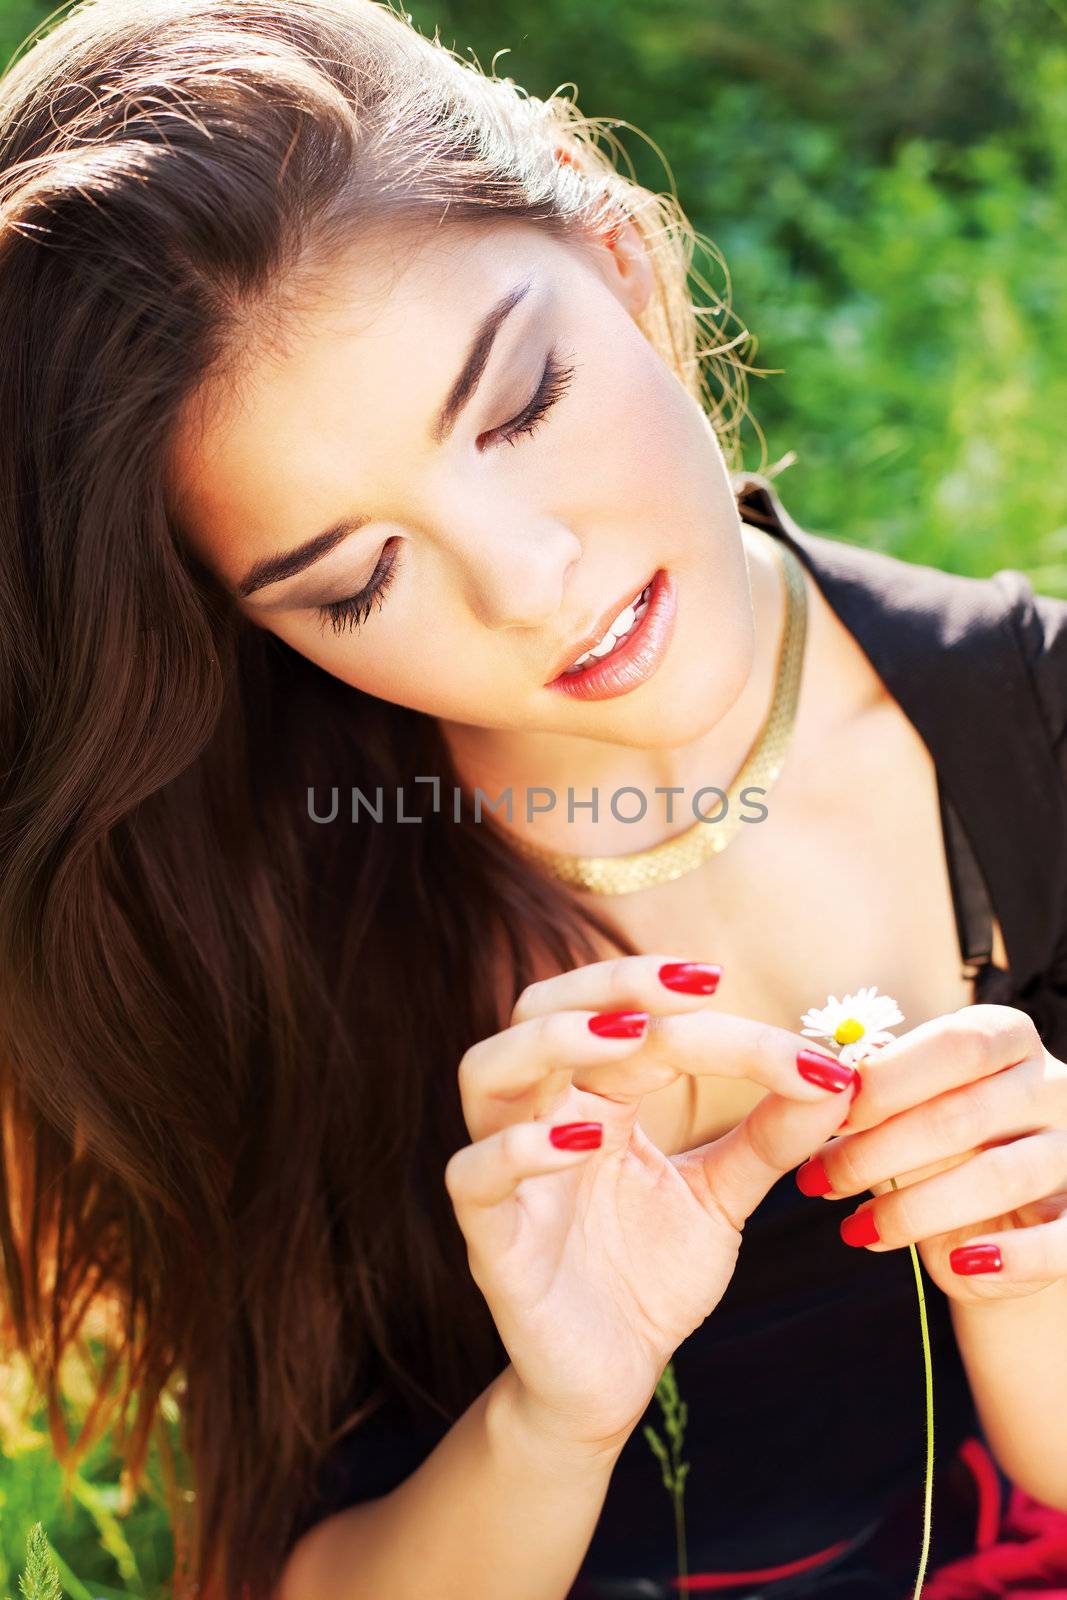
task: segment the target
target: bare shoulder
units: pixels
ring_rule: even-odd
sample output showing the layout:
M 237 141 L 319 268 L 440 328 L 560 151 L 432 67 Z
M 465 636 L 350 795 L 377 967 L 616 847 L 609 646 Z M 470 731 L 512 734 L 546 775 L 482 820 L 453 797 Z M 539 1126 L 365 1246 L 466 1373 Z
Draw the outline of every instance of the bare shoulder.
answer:
M 335 1587 L 338 1573 L 366 1570 L 371 1557 L 381 1546 L 385 1537 L 383 1508 L 390 1503 L 387 1495 L 342 1509 L 317 1523 L 306 1531 L 289 1552 L 278 1583 L 270 1600 L 320 1600 Z

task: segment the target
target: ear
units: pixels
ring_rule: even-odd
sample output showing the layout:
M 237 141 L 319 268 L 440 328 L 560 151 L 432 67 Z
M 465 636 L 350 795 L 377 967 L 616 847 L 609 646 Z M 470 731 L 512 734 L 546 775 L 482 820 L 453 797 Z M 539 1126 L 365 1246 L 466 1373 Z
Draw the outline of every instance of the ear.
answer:
M 655 285 L 655 277 L 649 252 L 636 225 L 619 209 L 608 226 L 592 235 L 583 229 L 582 243 L 611 289 L 635 318 L 647 304 Z M 581 173 L 581 163 L 578 155 L 562 143 L 554 151 L 557 162 L 572 165 Z
M 649 251 L 638 229 L 631 219 L 620 219 L 614 226 L 592 239 L 587 247 L 594 263 L 612 291 L 635 319 L 647 305 L 655 286 L 655 276 Z
M 594 233 L 584 229 L 577 242 L 582 258 L 594 268 L 632 317 L 637 318 L 648 302 L 656 284 L 651 257 L 635 223 L 616 212 L 616 221 Z

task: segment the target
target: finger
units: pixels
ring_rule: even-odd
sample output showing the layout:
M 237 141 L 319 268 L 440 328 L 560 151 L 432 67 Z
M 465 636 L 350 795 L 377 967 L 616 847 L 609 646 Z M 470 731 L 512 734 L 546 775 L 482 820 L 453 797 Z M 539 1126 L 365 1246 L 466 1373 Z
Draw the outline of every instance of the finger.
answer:
M 460 1148 L 450 1158 L 444 1170 L 444 1181 L 460 1227 L 472 1251 L 488 1258 L 509 1249 L 522 1219 L 516 1196 L 520 1184 L 527 1178 L 565 1172 L 601 1156 L 605 1142 L 604 1125 L 593 1122 L 569 1125 L 569 1133 L 582 1141 L 578 1148 L 560 1148 L 552 1142 L 552 1125 L 542 1122 L 518 1122 Z
M 894 1185 L 899 1188 L 919 1182 L 926 1178 L 963 1164 L 976 1154 L 977 1150 L 969 1150 L 961 1154 L 903 1172 L 883 1181 L 876 1181 L 867 1186 L 876 1195 L 893 1189 Z M 797 1186 L 802 1192 L 830 1200 L 845 1201 L 855 1199 L 855 1195 L 849 1196 L 832 1192 L 822 1193 L 818 1186 L 819 1182 L 813 1171 L 813 1165 L 817 1170 L 818 1162 L 808 1161 L 795 1174 Z
M 612 1051 L 594 1030 L 604 1022 L 604 1015 L 583 1011 L 550 1012 L 520 1021 L 470 1047 L 460 1063 L 460 1092 L 468 1128 L 478 1138 L 508 1117 L 508 1105 L 531 1093 L 540 1109 L 557 1104 L 570 1080 L 576 1087 L 613 1099 L 631 1102 L 684 1074 L 747 1078 L 787 1097 L 812 1102 L 856 1088 L 858 1073 L 827 1052 L 814 1049 L 802 1035 L 746 1017 L 701 1008 L 686 1015 L 658 1015 L 654 1013 L 609 1013 L 613 1017 L 648 1017 L 641 1040 L 616 1042 Z
M 1054 1220 L 1021 1229 L 976 1235 L 951 1251 L 949 1257 L 950 1269 L 960 1277 L 976 1276 L 994 1278 L 999 1283 L 1026 1283 L 1067 1278 L 1067 1215 Z
M 477 1042 L 464 1053 L 458 1071 L 461 1103 L 469 1132 L 477 1140 L 509 1122 L 547 1113 L 561 1101 L 572 1080 L 624 1101 L 636 1099 L 675 1080 L 678 1073 L 647 1052 L 623 1074 L 616 1071 L 613 1078 L 597 1077 L 593 1070 L 629 1059 L 639 1053 L 649 1027 L 649 1013 L 640 1011 L 600 1012 L 581 1010 L 565 1010 L 536 1015 Z
M 845 1242 L 879 1251 L 897 1248 L 982 1222 L 1040 1200 L 1067 1187 L 1067 1132 L 1049 1130 L 979 1152 L 952 1170 L 884 1193 L 841 1221 L 841 1232 Z
M 836 1097 L 847 1091 L 854 1093 L 859 1083 L 859 1074 L 830 1053 L 815 1048 L 803 1035 L 745 1016 L 707 1009 L 683 1015 L 659 1016 L 652 1014 L 643 1049 L 682 1074 L 745 1078 L 787 1098 L 809 1103 L 822 1102 L 828 1093 Z
M 873 1127 L 903 1110 L 930 1100 L 934 1096 L 992 1076 L 1031 1057 L 1042 1060 L 1046 1054 L 1035 1024 L 1028 1014 L 1012 1007 L 980 1003 L 928 1020 L 867 1056 L 860 1065 L 862 1085 L 849 1120 L 849 1131 Z
M 803 1192 L 837 1199 L 859 1194 L 893 1178 L 911 1183 L 927 1170 L 964 1153 L 975 1152 L 992 1143 L 1040 1132 L 1047 1120 L 1043 1112 L 1044 1064 L 1033 1057 L 1013 1067 L 907 1110 L 870 1129 L 855 1134 L 850 1114 L 848 1136 L 824 1145 L 798 1173 L 797 1183 Z
M 851 1095 L 825 1095 L 822 1100 L 804 1104 L 772 1093 L 765 1096 L 741 1122 L 724 1136 L 671 1159 L 687 1177 L 699 1176 L 708 1193 L 738 1230 L 775 1183 L 800 1163 L 813 1145 L 817 1146 L 848 1113 Z
M 569 1009 L 608 1011 L 620 1010 L 687 1011 L 706 1003 L 718 987 L 723 969 L 718 964 L 687 961 L 661 953 L 627 957 L 618 957 L 577 967 L 531 983 L 519 994 L 509 1019 L 513 1024 L 554 1010 Z

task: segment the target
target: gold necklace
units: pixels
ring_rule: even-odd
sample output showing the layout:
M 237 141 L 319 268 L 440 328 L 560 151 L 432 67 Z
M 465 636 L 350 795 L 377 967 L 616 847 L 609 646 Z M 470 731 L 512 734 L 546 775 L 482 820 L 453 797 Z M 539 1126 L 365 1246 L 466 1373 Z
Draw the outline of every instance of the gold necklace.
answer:
M 699 819 L 683 832 L 645 850 L 618 856 L 577 856 L 544 848 L 516 837 L 510 841 L 556 879 L 602 894 L 623 894 L 679 878 L 725 848 L 743 823 L 736 806 L 742 789 L 752 785 L 768 793 L 779 775 L 794 721 L 799 692 L 807 626 L 807 596 L 802 563 L 787 544 L 758 529 L 770 541 L 782 571 L 786 592 L 786 618 L 778 657 L 775 686 L 770 709 L 740 769 L 726 793 L 728 806 L 722 821 L 712 824 Z

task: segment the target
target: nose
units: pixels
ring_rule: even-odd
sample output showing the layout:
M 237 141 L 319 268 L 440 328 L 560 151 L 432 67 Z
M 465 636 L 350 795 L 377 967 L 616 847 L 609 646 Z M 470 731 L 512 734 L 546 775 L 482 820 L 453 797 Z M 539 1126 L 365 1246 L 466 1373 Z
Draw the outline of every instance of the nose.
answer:
M 497 631 L 509 629 L 539 629 L 553 624 L 566 606 L 571 577 L 583 551 L 579 539 L 570 529 L 558 523 L 544 523 L 536 527 L 514 525 L 486 536 L 469 546 L 463 572 L 470 610 L 483 625 Z

